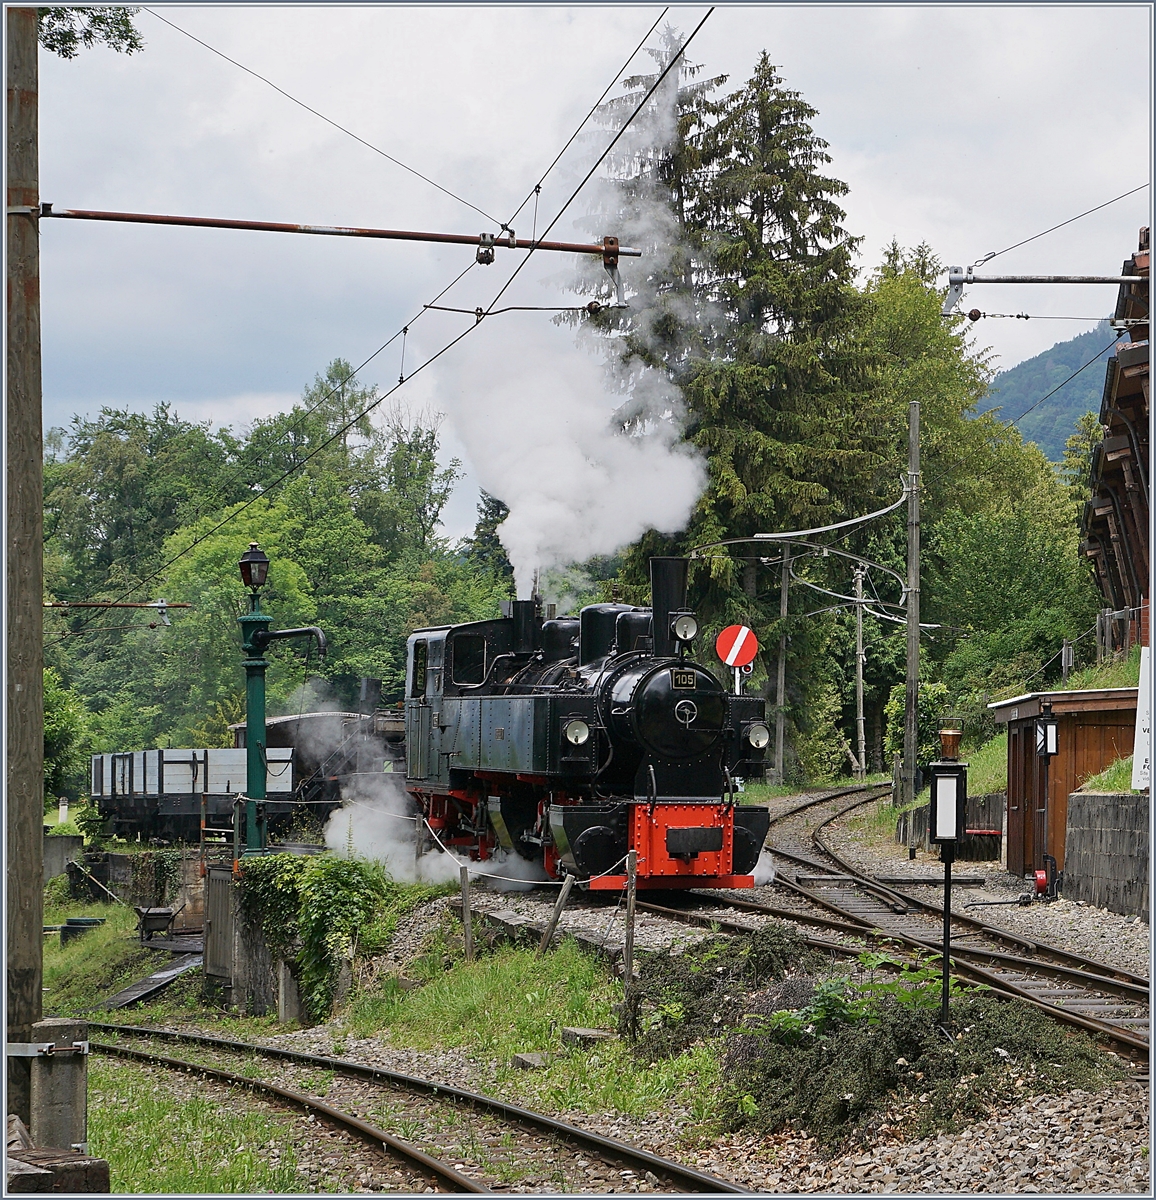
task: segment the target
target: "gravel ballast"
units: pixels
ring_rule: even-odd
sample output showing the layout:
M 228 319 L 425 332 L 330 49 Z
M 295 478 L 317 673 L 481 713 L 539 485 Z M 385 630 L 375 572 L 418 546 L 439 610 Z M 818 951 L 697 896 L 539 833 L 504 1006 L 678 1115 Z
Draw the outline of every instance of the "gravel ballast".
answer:
M 1004 870 L 998 861 L 956 863 L 955 873 L 984 876 L 983 887 L 960 887 L 953 892 L 952 911 L 1068 950 L 1146 977 L 1151 973 L 1150 928 L 1138 917 L 1129 917 L 1075 901 L 1035 902 L 1028 906 L 1005 905 L 964 908 L 971 902 L 1012 900 L 1029 889 L 1029 884 Z M 826 836 L 830 846 L 854 865 L 868 873 L 894 875 L 943 873 L 937 854 L 918 850 L 915 862 L 909 862 L 907 847 L 867 837 L 867 823 L 855 821 L 856 813 L 867 813 L 871 806 L 865 806 L 827 827 Z M 942 888 L 919 888 L 920 893 L 928 891 L 941 900 Z

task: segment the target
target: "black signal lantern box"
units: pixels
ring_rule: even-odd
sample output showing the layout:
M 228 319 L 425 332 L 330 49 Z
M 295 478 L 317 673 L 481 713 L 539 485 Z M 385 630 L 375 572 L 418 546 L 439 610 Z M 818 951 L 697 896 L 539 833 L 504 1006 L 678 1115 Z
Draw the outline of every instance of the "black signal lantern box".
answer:
M 1058 739 L 1059 723 L 1056 717 L 1052 715 L 1050 704 L 1045 704 L 1035 726 L 1036 748 L 1036 754 L 1041 757 L 1051 758 L 1059 753 Z
M 967 765 L 958 761 L 943 760 L 930 763 L 930 842 L 954 844 L 964 837 L 967 784 Z

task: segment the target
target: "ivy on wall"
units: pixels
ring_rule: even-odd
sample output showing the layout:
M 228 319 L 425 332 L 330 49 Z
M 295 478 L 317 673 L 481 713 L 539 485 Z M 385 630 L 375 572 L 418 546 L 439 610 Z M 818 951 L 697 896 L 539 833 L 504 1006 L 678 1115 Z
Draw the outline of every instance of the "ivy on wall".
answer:
M 324 1020 L 331 1012 L 341 962 L 384 949 L 401 913 L 444 889 L 402 886 L 390 880 L 382 865 L 358 858 L 339 858 L 333 855 L 301 856 L 277 854 L 243 860 L 239 896 L 244 917 L 260 927 L 272 955 L 294 965 L 301 996 L 311 1020 Z

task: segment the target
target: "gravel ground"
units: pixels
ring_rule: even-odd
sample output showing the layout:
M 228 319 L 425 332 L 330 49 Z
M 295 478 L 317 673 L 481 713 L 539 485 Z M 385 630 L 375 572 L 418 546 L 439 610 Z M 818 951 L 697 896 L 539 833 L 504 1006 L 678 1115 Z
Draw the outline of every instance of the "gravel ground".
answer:
M 1078 902 L 1061 899 L 1053 903 L 1036 903 L 1022 908 L 1016 905 L 967 909 L 962 906 L 973 901 L 1012 899 L 1027 890 L 1028 884 L 1005 871 L 997 862 L 956 863 L 954 872 L 985 876 L 985 886 L 954 889 L 952 911 L 1040 940 L 1149 978 L 1151 965 L 1150 929 L 1143 921 Z M 942 872 L 937 854 L 917 850 L 916 862 L 910 863 L 907 849 L 889 840 L 868 837 L 865 826 L 850 818 L 827 827 L 830 844 L 856 865 L 870 872 L 900 875 Z
M 761 1192 L 880 1192 L 1099 1193 L 1149 1194 L 1148 1087 L 1134 1083 L 1122 1083 L 1094 1094 L 1076 1091 L 1064 1096 L 1038 1096 L 958 1132 L 906 1145 L 896 1133 L 884 1133 L 868 1151 L 830 1158 L 803 1132 L 724 1136 L 705 1148 L 687 1149 L 684 1133 L 692 1123 L 690 1113 L 678 1108 L 640 1118 L 611 1113 L 564 1112 L 553 1114 L 592 1131 L 626 1141 Z M 335 1041 L 345 1057 L 518 1101 L 521 1097 L 508 1084 L 498 1089 L 496 1061 L 474 1060 L 462 1051 L 420 1051 L 391 1046 L 385 1038 L 343 1039 L 335 1028 L 321 1027 L 269 1039 L 275 1044 L 320 1053 L 333 1053 Z M 625 1178 L 597 1163 L 592 1191 L 652 1191 L 646 1179 Z M 906 1115 L 899 1111 L 890 1117 L 897 1123 Z M 530 1184 L 525 1190 L 550 1190 Z
M 560 919 L 556 938 L 568 933 L 588 935 L 612 947 L 620 947 L 624 936 L 624 912 L 617 898 L 573 893 Z M 375 971 L 402 973 L 407 963 L 417 956 L 448 910 L 451 898 L 441 897 L 414 910 L 400 921 L 388 951 L 376 960 Z M 496 892 L 475 883 L 471 890 L 471 911 L 492 914 L 506 909 L 540 926 L 547 922 L 557 898 L 554 889 L 529 892 Z M 636 918 L 635 945 L 640 950 L 682 949 L 710 934 L 655 915 L 639 913 Z
M 972 1125 L 956 1135 L 945 1134 L 910 1145 L 884 1139 L 865 1152 L 823 1161 L 811 1140 L 792 1133 L 757 1138 L 737 1137 L 720 1142 L 698 1161 L 755 1190 L 794 1192 L 892 1192 L 1149 1194 L 1147 1089 L 1137 1084 L 1124 1084 L 1097 1094 L 1075 1091 L 1063 1097 L 1038 1096 L 1009 1111 Z

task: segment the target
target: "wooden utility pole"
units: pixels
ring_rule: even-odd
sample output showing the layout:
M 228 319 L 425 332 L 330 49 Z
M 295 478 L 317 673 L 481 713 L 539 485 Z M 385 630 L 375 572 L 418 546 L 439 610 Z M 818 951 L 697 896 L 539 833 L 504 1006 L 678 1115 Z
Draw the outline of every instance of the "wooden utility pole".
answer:
M 858 762 L 856 773 L 858 780 L 864 780 L 866 773 L 866 746 L 864 700 L 864 678 L 865 658 L 863 646 L 863 587 L 864 569 L 862 565 L 857 565 L 855 569 L 856 625 L 856 715 Z
M 915 802 L 916 760 L 918 753 L 918 694 L 920 595 L 920 460 L 919 433 L 920 403 L 912 400 L 909 405 L 909 425 L 907 599 L 906 627 L 907 635 L 905 709 L 903 763 L 903 802 L 906 809 L 911 810 Z M 914 821 L 913 814 L 908 821 L 909 837 L 908 848 L 910 860 L 915 858 Z
M 42 659 L 42 468 L 41 375 L 38 227 L 37 9 L 7 8 L 7 399 L 6 422 L 7 681 L 6 702 L 7 974 L 7 1042 L 31 1043 L 34 1025 L 42 1016 L 43 690 Z M 9 1110 L 30 1122 L 30 1058 L 8 1057 Z
M 780 602 L 780 611 L 781 631 L 776 676 L 775 763 L 772 782 L 781 786 L 785 780 L 784 748 L 785 740 L 785 674 L 787 643 L 786 622 L 789 601 L 790 559 L 788 545 L 783 545 L 782 556 Z

